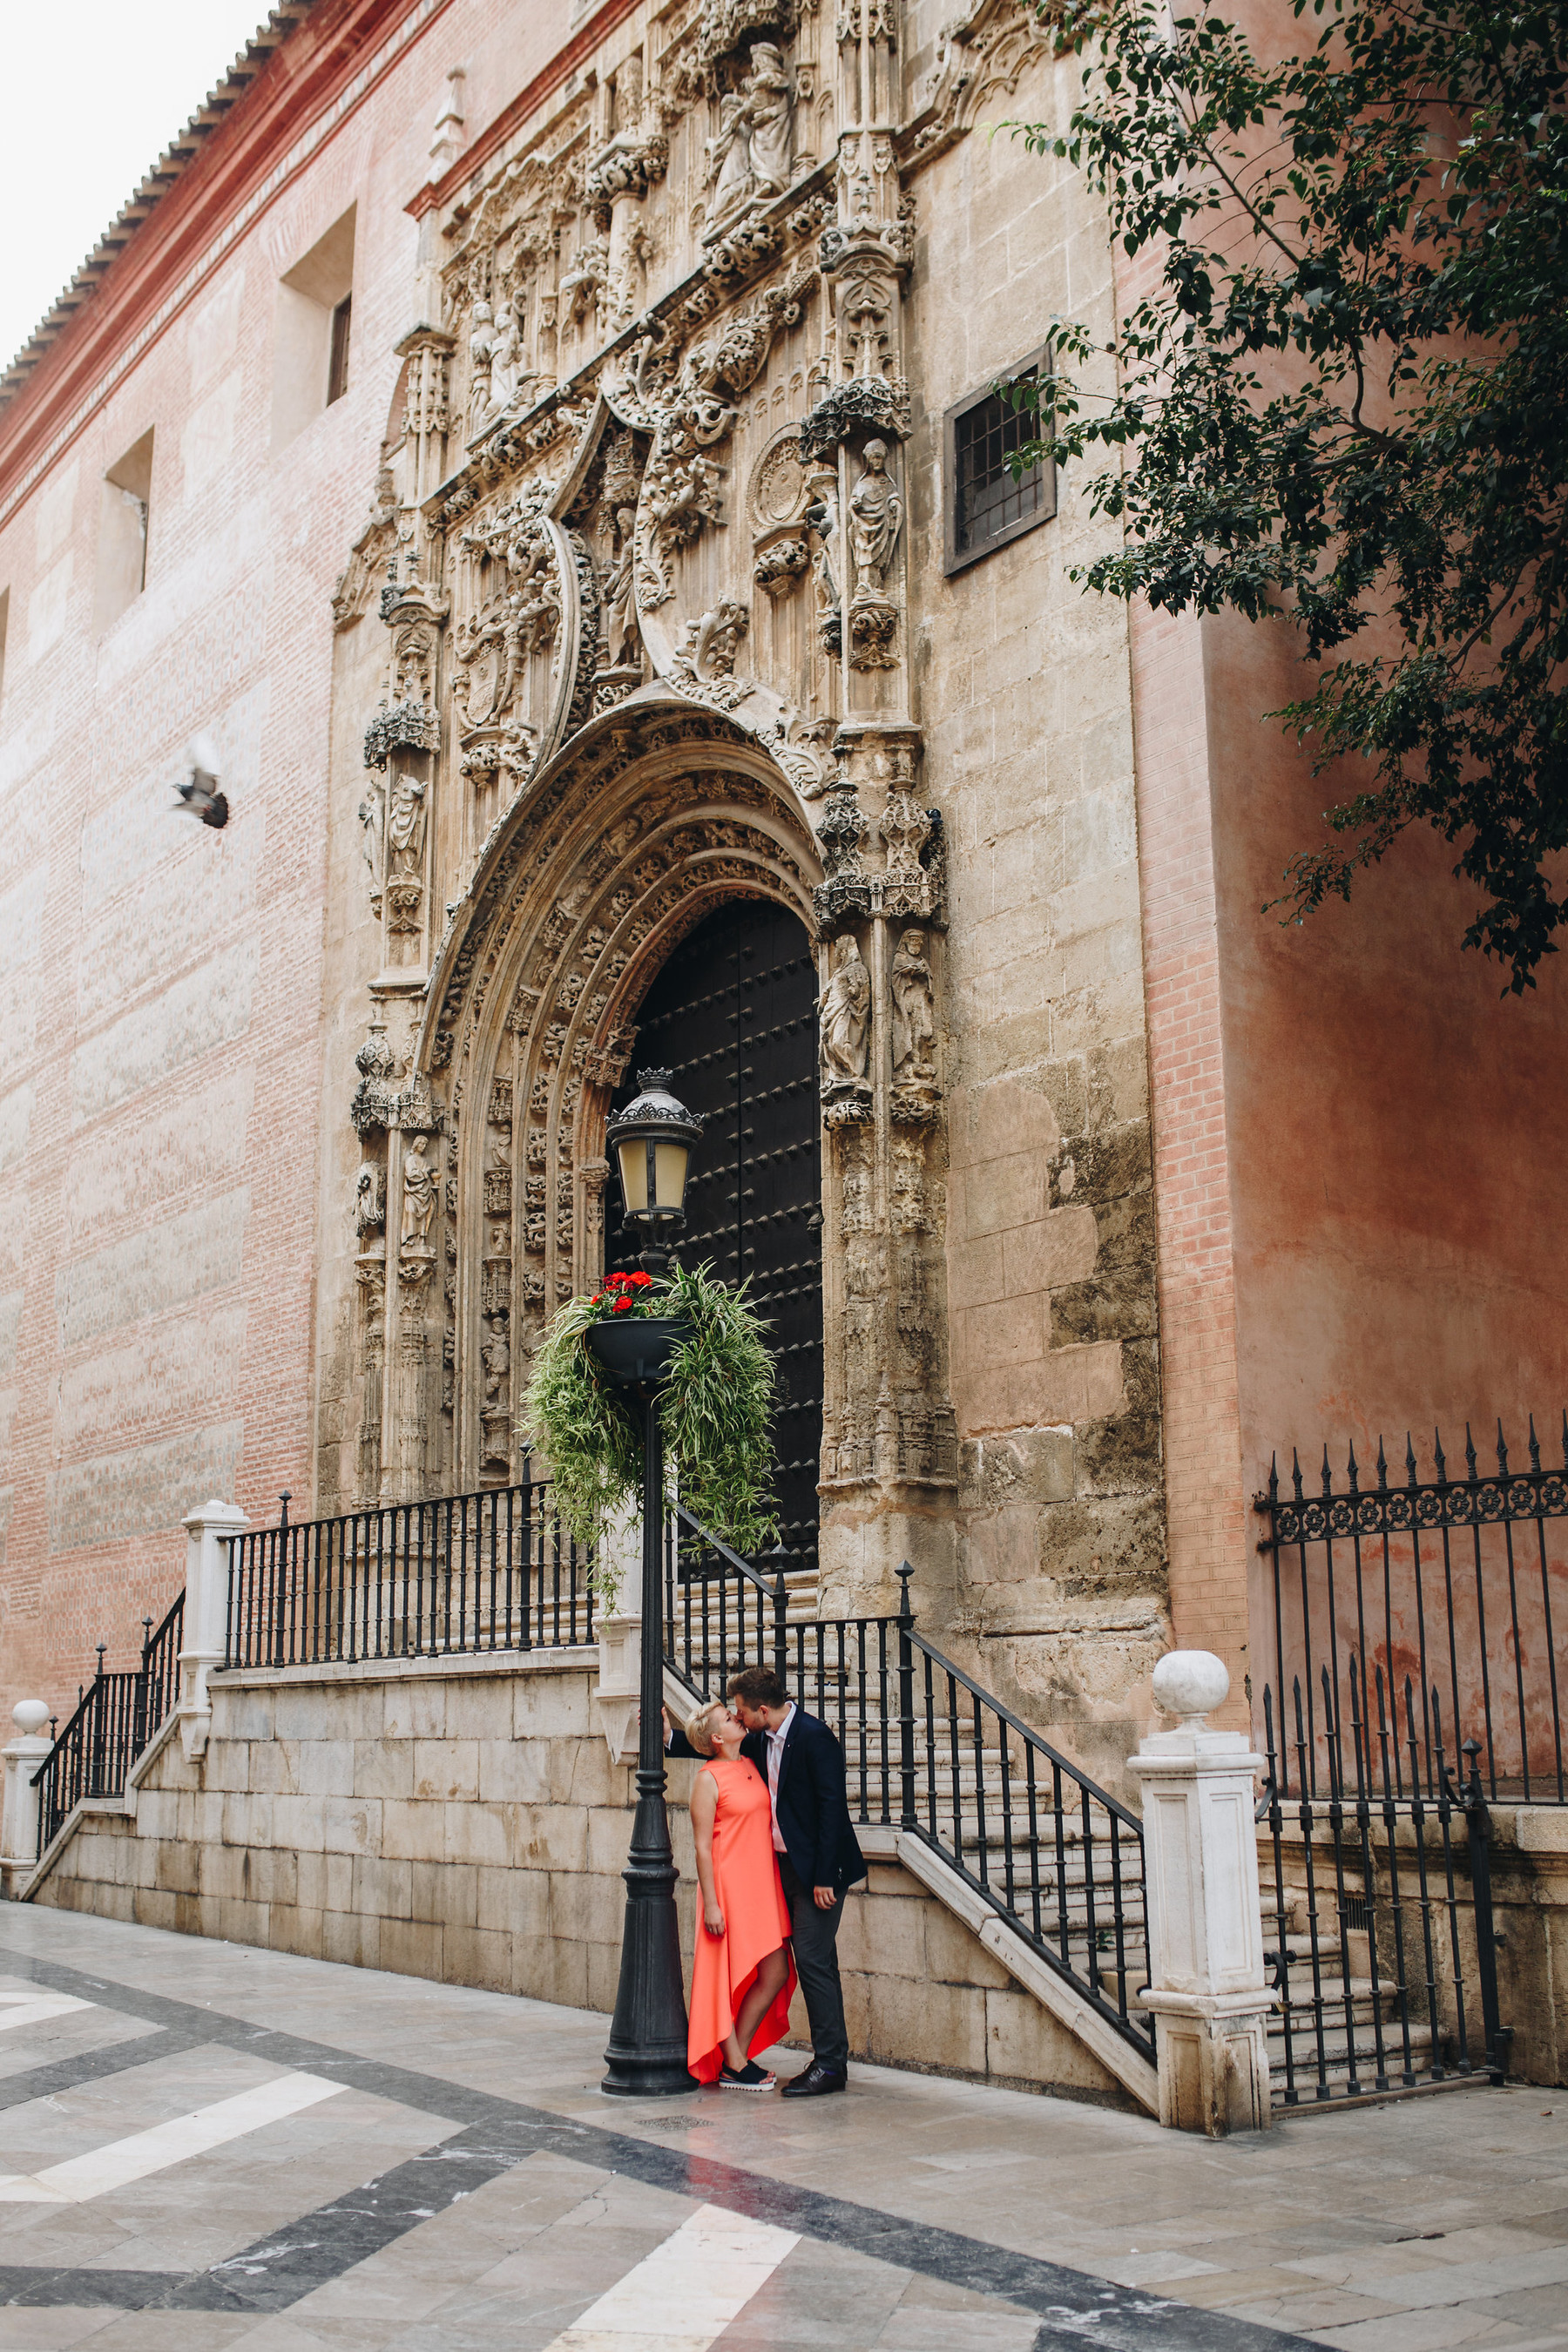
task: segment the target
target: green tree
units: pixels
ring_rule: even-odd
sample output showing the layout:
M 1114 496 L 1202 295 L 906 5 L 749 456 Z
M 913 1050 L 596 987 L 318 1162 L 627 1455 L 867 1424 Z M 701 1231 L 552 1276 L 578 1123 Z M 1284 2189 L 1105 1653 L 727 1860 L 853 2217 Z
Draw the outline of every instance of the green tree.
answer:
M 1042 10 L 1086 62 L 1082 95 L 1064 135 L 1038 124 L 1009 125 L 1037 151 L 1069 159 L 1104 196 L 1115 240 L 1129 257 L 1149 251 L 1150 290 L 1118 321 L 1118 394 L 1099 400 L 1079 381 L 1102 344 L 1080 321 L 1060 320 L 1023 464 L 1105 459 L 1089 484 L 1092 509 L 1122 522 L 1121 546 L 1074 574 L 1092 588 L 1173 610 L 1291 615 L 1314 688 L 1278 716 L 1309 750 L 1317 769 L 1353 754 L 1364 785 L 1325 814 L 1331 839 L 1292 858 L 1274 908 L 1299 920 L 1381 858 L 1405 826 L 1426 822 L 1452 844 L 1479 903 L 1463 940 L 1501 961 L 1514 992 L 1527 987 L 1568 915 L 1568 752 L 1565 487 L 1568 477 L 1568 15 L 1560 5 L 1498 8 L 1480 0 L 1296 0 L 1300 54 L 1261 62 L 1238 27 L 1210 13 L 1172 17 L 1157 0 L 1051 0 Z

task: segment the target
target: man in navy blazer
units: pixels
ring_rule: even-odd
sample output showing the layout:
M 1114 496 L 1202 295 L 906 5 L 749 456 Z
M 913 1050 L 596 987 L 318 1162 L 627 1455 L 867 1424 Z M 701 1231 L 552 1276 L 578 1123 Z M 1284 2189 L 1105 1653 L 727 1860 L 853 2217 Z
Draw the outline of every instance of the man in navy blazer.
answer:
M 792 1944 L 812 2032 L 814 2058 L 806 2069 L 781 2086 L 784 2096 L 819 2095 L 846 2088 L 848 2051 L 836 1938 L 847 1889 L 866 1877 L 866 1865 L 856 1838 L 847 1801 L 845 1763 L 841 1745 L 826 1724 L 792 1703 L 781 1676 L 771 1667 L 755 1664 L 731 1676 L 727 1692 L 747 1733 L 741 1750 L 768 1784 L 773 1802 L 774 1847 L 792 1921 Z M 672 1730 L 668 1744 L 671 1755 L 691 1757 L 697 1753 L 680 1732 Z

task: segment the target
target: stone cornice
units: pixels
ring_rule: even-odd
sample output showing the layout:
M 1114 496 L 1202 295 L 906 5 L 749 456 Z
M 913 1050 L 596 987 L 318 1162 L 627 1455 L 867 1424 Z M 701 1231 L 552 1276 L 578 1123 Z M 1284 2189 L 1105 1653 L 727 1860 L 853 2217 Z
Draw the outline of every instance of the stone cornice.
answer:
M 450 0 L 285 0 L 217 90 L 150 175 L 0 383 L 0 520 L 206 278 L 215 260 L 281 191 L 439 15 Z

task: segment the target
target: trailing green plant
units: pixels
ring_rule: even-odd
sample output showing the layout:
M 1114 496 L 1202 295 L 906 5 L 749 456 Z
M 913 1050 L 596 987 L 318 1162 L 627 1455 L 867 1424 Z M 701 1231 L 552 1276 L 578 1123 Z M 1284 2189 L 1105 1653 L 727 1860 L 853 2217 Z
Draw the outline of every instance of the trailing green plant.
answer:
M 749 1281 L 734 1287 L 714 1278 L 707 1264 L 694 1269 L 676 1265 L 665 1277 L 611 1276 L 598 1292 L 567 1301 L 552 1318 L 534 1358 L 522 1410 L 525 1441 L 548 1455 L 560 1521 L 575 1542 L 601 1550 L 610 1525 L 639 1502 L 642 1475 L 642 1440 L 624 1396 L 599 1364 L 585 1336 L 595 1323 L 627 1318 L 671 1318 L 688 1327 L 671 1359 L 658 1399 L 668 1480 L 686 1507 L 708 1530 L 743 1553 L 762 1549 L 773 1539 L 778 1522 L 772 1495 L 777 1466 L 771 1432 L 774 1373 L 762 1323 L 748 1297 Z M 614 1588 L 615 1572 L 595 1564 L 595 1580 L 601 1590 Z

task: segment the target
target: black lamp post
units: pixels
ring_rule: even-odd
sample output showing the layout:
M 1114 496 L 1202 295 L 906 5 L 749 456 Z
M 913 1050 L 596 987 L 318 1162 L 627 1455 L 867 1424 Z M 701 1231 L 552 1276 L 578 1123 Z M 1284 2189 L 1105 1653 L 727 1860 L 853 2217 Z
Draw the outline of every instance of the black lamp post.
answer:
M 663 1448 L 657 1407 L 657 1389 L 686 1328 L 677 1319 L 627 1316 L 589 1327 L 589 1341 L 604 1368 L 635 1398 L 644 1439 L 640 1727 L 636 1810 L 625 1882 L 627 1888 L 621 1969 L 602 2088 L 619 2096 L 664 2096 L 698 2088 L 687 2067 L 687 2019 L 674 1890 L 678 1876 L 669 1839 L 661 1720 L 663 1647 L 662 1604 Z M 669 1264 L 671 1237 L 684 1223 L 684 1194 L 689 1153 L 702 1126 L 668 1090 L 668 1071 L 638 1072 L 639 1096 L 609 1124 L 606 1137 L 619 1164 L 626 1219 L 647 1235 L 640 1263 L 651 1273 Z

